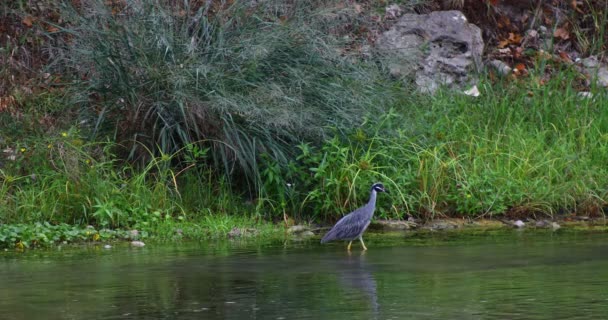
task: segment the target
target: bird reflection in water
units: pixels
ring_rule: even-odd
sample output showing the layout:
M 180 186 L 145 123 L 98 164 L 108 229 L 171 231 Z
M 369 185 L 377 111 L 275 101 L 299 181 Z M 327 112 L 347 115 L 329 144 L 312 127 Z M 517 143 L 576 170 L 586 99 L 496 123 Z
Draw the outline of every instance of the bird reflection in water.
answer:
M 369 302 L 374 319 L 378 318 L 379 306 L 377 294 L 377 285 L 374 277 L 366 260 L 366 254 L 364 250 L 361 254 L 349 254 L 344 257 L 336 257 L 337 268 L 339 281 L 343 289 L 354 299 Z

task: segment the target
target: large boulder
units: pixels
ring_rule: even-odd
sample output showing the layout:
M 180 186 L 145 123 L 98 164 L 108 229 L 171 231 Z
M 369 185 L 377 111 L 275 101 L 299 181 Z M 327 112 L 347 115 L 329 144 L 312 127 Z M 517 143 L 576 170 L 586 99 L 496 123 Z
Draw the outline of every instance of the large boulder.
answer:
M 482 65 L 483 41 L 480 28 L 467 22 L 466 17 L 459 11 L 437 11 L 429 14 L 405 14 L 397 21 L 395 25 L 379 37 L 376 46 L 377 51 L 388 64 L 391 75 L 401 78 L 414 75 L 416 84 L 420 91 L 432 93 L 442 85 L 461 89 L 476 82 L 476 72 L 480 70 Z

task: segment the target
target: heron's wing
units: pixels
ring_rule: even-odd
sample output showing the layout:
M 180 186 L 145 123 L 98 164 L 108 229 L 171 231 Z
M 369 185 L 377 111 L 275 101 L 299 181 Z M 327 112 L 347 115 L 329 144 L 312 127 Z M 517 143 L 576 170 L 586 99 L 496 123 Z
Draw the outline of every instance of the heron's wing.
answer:
M 352 239 L 359 235 L 366 228 L 369 223 L 369 219 L 365 213 L 365 207 L 361 207 L 345 216 L 338 221 L 326 235 L 322 238 L 321 242 L 324 243 L 333 240 L 338 240 L 343 239 L 347 240 Z

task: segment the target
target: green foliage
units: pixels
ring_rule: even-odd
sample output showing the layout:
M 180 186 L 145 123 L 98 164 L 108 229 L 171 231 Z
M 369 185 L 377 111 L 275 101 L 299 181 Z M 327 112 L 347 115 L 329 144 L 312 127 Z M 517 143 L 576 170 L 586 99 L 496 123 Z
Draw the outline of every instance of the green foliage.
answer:
M 118 161 L 112 150 L 120 149 L 117 145 L 110 143 L 85 143 L 76 130 L 71 130 L 41 140 L 27 141 L 20 147 L 11 148 L 13 152 L 4 167 L 0 169 L 0 223 L 31 223 L 42 222 L 90 225 L 112 228 L 130 227 L 146 228 L 172 220 L 181 221 L 188 219 L 188 214 L 194 217 L 198 214 L 213 212 L 220 206 L 227 206 L 221 210 L 237 207 L 235 197 L 206 166 L 198 164 L 193 157 L 203 157 L 205 152 L 192 146 L 179 152 L 188 152 L 192 163 L 178 172 L 172 163 L 178 154 L 155 157 L 143 168 L 134 168 Z
M 62 243 L 106 241 L 113 240 L 126 240 L 133 239 L 134 235 L 127 231 L 118 230 L 100 229 L 63 224 L 53 225 L 46 223 L 22 224 L 0 225 L 0 248 L 12 248 L 21 249 L 37 247 L 46 247 L 57 244 Z M 140 233 L 137 237 L 146 237 L 148 233 Z
M 433 97 L 419 97 L 396 104 L 393 110 L 376 121 L 368 121 L 343 139 L 337 135 L 319 147 L 303 144 L 299 146 L 300 154 L 283 172 L 271 164 L 265 168 L 265 181 L 273 182 L 266 189 L 268 198 L 288 203 L 288 215 L 325 220 L 334 219 L 367 201 L 369 185 L 376 181 L 383 181 L 394 194 L 378 202 L 380 217 L 400 218 L 408 214 L 429 218 L 440 216 L 469 216 L 474 217 L 500 215 L 510 211 L 523 214 L 554 215 L 559 212 L 575 212 L 588 215 L 602 215 L 608 191 L 605 181 L 608 141 L 604 132 L 608 132 L 608 113 L 601 107 L 607 97 L 599 91 L 594 92 L 594 99 L 583 98 L 565 84 L 577 78 L 576 74 L 565 74 L 545 85 L 531 86 L 527 83 L 501 83 L 483 86 L 483 96 L 474 98 L 456 93 L 443 92 Z M 284 214 L 283 206 L 269 206 L 265 210 L 275 216 Z M 288 182 L 295 187 L 286 188 Z
M 171 154 L 192 143 L 202 144 L 201 150 L 207 150 L 216 169 L 221 169 L 242 184 L 249 183 L 251 194 L 257 193 L 260 185 L 260 158 L 263 153 L 283 166 L 294 154 L 293 145 L 303 140 L 319 141 L 328 125 L 351 127 L 370 111 L 381 110 L 391 96 L 385 94 L 379 69 L 371 64 L 357 63 L 340 52 L 337 40 L 327 31 L 332 29 L 342 11 L 319 1 L 260 1 L 253 5 L 247 1 L 238 1 L 227 7 L 214 6 L 209 2 L 201 7 L 192 7 L 185 2 L 150 1 L 126 6 L 117 15 L 100 0 L 82 1 L 80 8 L 66 7 L 62 14 L 72 27 L 63 31 L 70 36 L 56 65 L 78 73 L 72 95 L 94 121 L 96 133 L 117 134 L 119 140 L 131 143 L 129 155 L 137 159 L 151 154 L 145 149 Z
M 77 9 L 67 6 L 61 12 L 70 27 L 61 31 L 68 41 L 55 49 L 55 72 L 77 74 L 67 91 L 76 100 L 66 103 L 59 91 L 28 97 L 15 96 L 18 108 L 0 114 L 0 140 L 3 152 L 0 159 L 0 223 L 37 223 L 91 225 L 96 227 L 159 230 L 192 223 L 194 232 L 227 233 L 235 223 L 234 216 L 262 216 L 269 219 L 334 220 L 366 202 L 372 182 L 382 181 L 392 193 L 379 200 L 379 217 L 494 216 L 508 212 L 553 215 L 560 212 L 604 213 L 608 187 L 604 180 L 608 155 L 608 115 L 605 92 L 592 87 L 593 98 L 581 98 L 573 88 L 584 79 L 576 71 L 549 61 L 538 61 L 538 70 L 530 70 L 529 79 L 494 84 L 484 78 L 479 85 L 482 96 L 475 98 L 444 90 L 431 97 L 411 92 L 400 83 L 384 79 L 379 68 L 338 51 L 337 17 L 350 17 L 347 13 L 321 1 L 262 1 L 250 8 L 240 2 L 228 7 L 189 7 L 182 2 L 150 1 L 110 10 L 102 1 L 90 0 Z M 140 161 L 136 164 L 123 162 L 125 153 Z M 540 79 L 553 69 L 552 80 Z M 64 126 L 75 118 L 79 123 Z

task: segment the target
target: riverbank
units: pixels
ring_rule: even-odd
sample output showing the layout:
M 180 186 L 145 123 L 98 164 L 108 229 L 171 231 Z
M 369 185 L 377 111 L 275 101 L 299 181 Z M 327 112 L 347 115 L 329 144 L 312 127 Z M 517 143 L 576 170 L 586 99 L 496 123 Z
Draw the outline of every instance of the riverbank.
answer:
M 192 30 L 191 25 L 200 25 L 199 9 L 177 1 L 175 5 L 186 6 L 180 14 L 165 2 L 139 8 L 94 0 L 91 6 L 30 8 L 17 2 L 1 6 L 2 27 L 15 35 L 1 44 L 0 61 L 14 62 L 0 66 L 0 112 L 0 220 L 5 248 L 25 248 L 66 241 L 132 240 L 131 229 L 162 239 L 201 239 L 217 237 L 249 237 L 286 234 L 283 225 L 310 224 L 329 225 L 367 201 L 371 184 L 380 181 L 392 192 L 378 198 L 376 215 L 379 220 L 432 221 L 445 217 L 474 221 L 488 217 L 536 227 L 536 217 L 547 217 L 540 225 L 562 224 L 561 220 L 605 216 L 608 202 L 608 134 L 607 91 L 571 61 L 535 51 L 517 51 L 526 67 L 510 75 L 498 75 L 491 69 L 482 70 L 475 95 L 440 87 L 434 96 L 416 91 L 412 83 L 391 76 L 384 62 L 352 54 L 338 24 L 357 22 L 327 17 L 349 11 L 337 1 L 330 12 L 313 6 L 293 6 L 285 17 L 276 16 L 275 2 L 261 1 L 254 11 L 237 5 L 208 11 L 204 29 Z M 43 65 L 27 65 L 29 56 L 40 56 L 47 51 L 56 55 L 37 60 Z M 520 47 L 515 33 L 504 49 Z M 428 229 L 458 229 L 450 223 Z M 36 14 L 49 18 L 63 29 L 50 25 Z M 25 77 L 25 68 L 35 74 Z
M 60 246 L 96 245 L 110 248 L 114 245 L 126 244 L 137 247 L 146 245 L 171 244 L 216 241 L 251 241 L 263 243 L 277 241 L 317 241 L 332 226 L 328 225 L 297 225 L 287 226 L 283 223 L 273 223 L 233 217 L 224 217 L 220 219 L 211 219 L 197 223 L 189 222 L 165 223 L 144 230 L 132 229 L 110 229 L 69 225 L 30 224 L 0 225 L 0 249 L 7 251 L 20 251 L 39 248 L 50 248 Z M 561 233 L 592 232 L 608 232 L 608 221 L 604 218 L 578 217 L 552 220 L 544 219 L 535 220 L 531 218 L 520 220 L 494 219 L 461 219 L 457 218 L 437 219 L 424 222 L 376 219 L 372 222 L 365 236 L 372 239 L 391 238 L 408 238 L 424 240 L 428 236 L 434 234 L 457 238 L 498 232 L 507 233 L 511 230 L 517 230 L 521 232 L 557 232 Z

